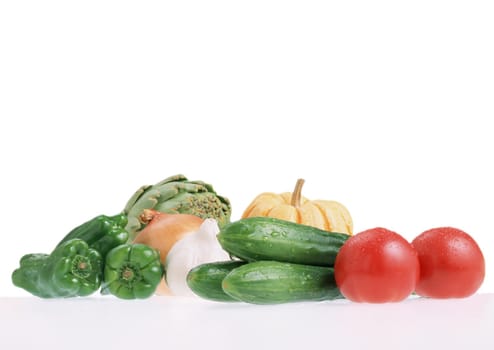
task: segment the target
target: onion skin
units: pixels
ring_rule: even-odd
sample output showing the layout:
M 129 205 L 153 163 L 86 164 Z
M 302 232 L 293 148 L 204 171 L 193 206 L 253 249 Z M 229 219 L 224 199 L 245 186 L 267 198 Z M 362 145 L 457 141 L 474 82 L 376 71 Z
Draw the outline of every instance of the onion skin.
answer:
M 152 216 L 146 227 L 141 231 L 138 234 L 132 243 L 142 243 L 157 249 L 160 253 L 160 259 L 162 264 L 164 264 L 168 253 L 175 243 L 187 234 L 195 232 L 199 229 L 204 220 L 196 216 L 187 214 L 171 214 L 163 213 L 152 210 L 146 210 L 146 216 L 151 212 Z
M 141 220 L 147 224 L 145 228 L 139 232 L 132 243 L 140 243 L 145 244 L 158 250 L 160 254 L 160 262 L 164 265 L 168 254 L 175 243 L 186 235 L 197 232 L 204 220 L 198 216 L 187 214 L 169 214 L 160 212 L 153 210 L 144 210 Z M 163 278 L 155 293 L 159 295 L 172 295 L 172 294 Z

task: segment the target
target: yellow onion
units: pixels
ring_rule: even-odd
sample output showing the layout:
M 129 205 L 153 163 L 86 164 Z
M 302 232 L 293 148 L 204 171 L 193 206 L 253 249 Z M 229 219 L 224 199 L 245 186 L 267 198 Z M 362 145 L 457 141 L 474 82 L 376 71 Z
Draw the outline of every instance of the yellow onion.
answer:
M 188 214 L 169 214 L 150 209 L 145 209 L 140 217 L 140 221 L 147 226 L 138 233 L 133 242 L 145 244 L 158 250 L 160 254 L 160 262 L 164 265 L 169 252 L 177 241 L 189 234 L 197 232 L 204 221 L 205 220 L 197 216 Z M 155 292 L 159 295 L 173 295 L 168 287 L 164 278 L 163 279 Z

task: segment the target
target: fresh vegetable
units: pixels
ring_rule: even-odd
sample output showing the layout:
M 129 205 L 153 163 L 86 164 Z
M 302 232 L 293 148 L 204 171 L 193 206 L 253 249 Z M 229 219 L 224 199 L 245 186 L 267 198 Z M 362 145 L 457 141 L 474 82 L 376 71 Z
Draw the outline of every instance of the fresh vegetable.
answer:
M 205 299 L 216 301 L 231 302 L 239 300 L 233 298 L 224 292 L 222 286 L 222 282 L 226 275 L 234 269 L 243 265 L 247 262 L 236 260 L 231 260 L 229 261 L 222 261 L 202 264 L 190 270 L 187 276 L 187 283 L 190 289 L 197 295 Z
M 215 219 L 206 219 L 201 225 L 197 232 L 185 236 L 174 245 L 169 252 L 165 260 L 166 281 L 169 288 L 173 295 L 188 296 L 196 296 L 187 284 L 187 275 L 191 269 L 201 264 L 218 261 L 223 261 L 229 259 L 228 253 L 222 249 L 216 238 L 219 228 Z
M 222 286 L 225 293 L 238 300 L 250 303 L 259 304 L 274 304 L 301 301 L 317 301 L 341 298 L 341 295 L 335 283 L 333 269 L 328 267 L 312 266 L 280 262 L 276 261 L 259 261 L 246 264 L 234 269 L 223 279 Z
M 43 298 L 63 298 L 79 296 L 86 296 L 91 294 L 99 289 L 101 283 L 102 265 L 102 258 L 99 252 L 89 247 L 87 243 L 80 239 L 72 239 L 61 244 L 50 254 L 28 254 L 23 256 L 20 261 L 20 267 L 13 272 L 12 277 L 12 281 L 15 286 L 22 288 L 34 295 Z
M 112 249 L 106 256 L 104 272 L 104 281 L 102 291 L 103 294 L 112 294 L 117 297 L 123 299 L 142 299 L 147 298 L 153 295 L 162 277 L 163 272 L 159 257 L 158 251 L 144 244 L 124 244 Z
M 329 232 L 309 226 L 269 217 L 253 217 L 238 220 L 223 227 L 217 237 L 222 247 L 232 255 L 247 261 L 266 260 L 272 260 L 311 265 L 332 266 L 339 250 L 350 236 L 346 234 Z
M 150 209 L 144 209 L 139 220 L 146 225 L 143 230 L 138 233 L 133 243 L 138 243 L 145 244 L 158 250 L 160 254 L 161 263 L 164 265 L 169 252 L 174 244 L 186 235 L 197 232 L 204 221 L 205 220 L 194 215 L 186 214 L 169 214 Z M 164 279 L 163 278 L 156 290 L 156 294 L 161 295 L 173 295 Z
M 435 298 L 463 298 L 472 295 L 480 288 L 485 276 L 485 262 L 484 257 L 478 245 L 472 237 L 462 230 L 451 227 L 439 227 L 425 231 L 414 239 L 412 243 L 417 252 L 420 265 L 420 279 L 415 290 L 418 295 Z
M 15 286 L 19 287 L 36 296 L 48 298 L 52 296 L 47 295 L 42 288 L 46 281 L 40 281 L 40 271 L 43 265 L 44 266 L 49 255 L 41 253 L 34 254 L 27 254 L 21 257 L 20 262 L 20 267 L 15 270 L 12 275 L 12 281 Z
M 138 243 L 145 244 L 154 248 L 159 251 L 162 264 L 165 264 L 166 257 L 174 244 L 188 234 L 197 232 L 204 220 L 194 215 L 184 214 L 169 214 L 163 213 L 153 210 L 144 210 L 140 220 L 147 223 L 145 228 L 138 234 L 132 243 Z
M 123 214 L 119 214 L 114 216 L 99 215 L 77 227 L 71 231 L 62 239 L 58 245 L 59 246 L 69 240 L 76 238 L 84 240 L 92 248 L 98 251 L 104 257 L 113 248 L 127 242 L 129 235 L 125 228 L 127 224 L 127 217 Z
M 336 282 L 342 293 L 347 299 L 358 302 L 382 303 L 400 301 L 408 297 L 414 290 L 419 278 L 419 262 L 417 253 L 411 244 L 400 235 L 384 228 L 373 228 L 354 235 L 343 245 L 338 254 L 334 265 Z
M 242 218 L 261 216 L 272 217 L 316 227 L 323 230 L 351 234 L 353 230 L 353 222 L 350 214 L 346 207 L 338 202 L 330 200 L 309 200 L 301 195 L 301 191 L 304 181 L 303 179 L 299 179 L 292 194 L 288 192 L 279 194 L 268 192 L 262 193 L 256 197 L 243 213 Z
M 139 219 L 144 209 L 154 209 L 160 212 L 175 214 L 189 214 L 198 216 L 203 219 L 210 218 L 215 218 L 220 226 L 229 222 L 231 213 L 231 204 L 227 198 L 219 195 L 215 192 L 212 186 L 202 181 L 189 181 L 184 175 L 174 175 L 152 186 L 148 185 L 140 187 L 128 201 L 124 209 L 124 214 L 128 215 L 128 223 L 126 227 L 133 240 L 137 232 L 143 228 L 143 224 Z

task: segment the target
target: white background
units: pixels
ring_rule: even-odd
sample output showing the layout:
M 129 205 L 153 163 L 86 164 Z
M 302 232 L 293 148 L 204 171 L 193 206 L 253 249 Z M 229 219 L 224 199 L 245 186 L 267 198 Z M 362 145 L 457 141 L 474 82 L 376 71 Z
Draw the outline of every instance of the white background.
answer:
M 353 215 L 356 232 L 379 225 L 394 230 L 410 240 L 428 228 L 453 225 L 473 235 L 485 254 L 488 272 L 480 292 L 493 292 L 494 231 L 492 221 L 494 210 L 493 130 L 494 102 L 494 8 L 491 1 L 226 1 L 97 1 L 1 1 L 0 6 L 0 211 L 1 215 L 0 296 L 28 296 L 11 284 L 10 275 L 24 253 L 49 252 L 61 237 L 75 226 L 99 214 L 116 214 L 138 187 L 178 173 L 213 184 L 217 192 L 231 199 L 234 220 L 258 193 L 291 191 L 297 178 L 305 177 L 304 195 L 311 199 L 335 199 L 345 204 Z

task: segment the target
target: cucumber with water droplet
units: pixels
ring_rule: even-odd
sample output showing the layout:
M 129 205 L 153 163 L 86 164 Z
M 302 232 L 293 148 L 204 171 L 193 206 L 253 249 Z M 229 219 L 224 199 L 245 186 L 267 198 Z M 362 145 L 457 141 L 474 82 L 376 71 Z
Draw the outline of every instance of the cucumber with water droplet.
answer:
M 186 280 L 189 287 L 195 294 L 205 299 L 216 301 L 231 302 L 238 301 L 223 291 L 222 286 L 222 281 L 226 275 L 236 268 L 246 264 L 246 262 L 237 260 L 233 260 L 231 261 L 222 261 L 202 264 L 193 268 L 187 275 L 187 279 Z
M 226 275 L 222 282 L 222 290 L 234 299 L 252 304 L 275 304 L 306 301 L 318 301 L 339 299 L 343 298 L 336 284 L 334 277 L 334 269 L 330 267 L 313 266 L 273 261 L 257 261 L 236 268 Z
M 217 237 L 222 247 L 231 255 L 247 261 L 271 260 L 318 266 L 333 266 L 338 251 L 350 236 L 348 234 L 331 232 L 326 231 L 313 227 L 284 220 L 268 217 L 249 217 L 227 224 L 222 228 Z

